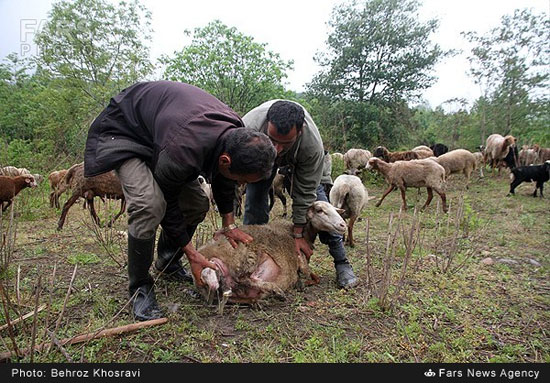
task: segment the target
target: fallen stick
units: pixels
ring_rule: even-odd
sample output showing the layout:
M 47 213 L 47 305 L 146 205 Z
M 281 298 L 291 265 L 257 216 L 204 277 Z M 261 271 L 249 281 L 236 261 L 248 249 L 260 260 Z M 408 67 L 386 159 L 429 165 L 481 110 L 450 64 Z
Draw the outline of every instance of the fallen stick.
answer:
M 166 317 L 153 320 L 134 323 L 127 325 L 103 330 L 80 335 L 59 341 L 59 346 L 70 345 L 80 343 L 90 340 L 105 337 L 117 335 L 134 331 L 139 329 L 164 324 L 169 320 Z M 0 362 L 3 362 L 13 356 L 18 356 L 13 350 L 8 352 L 0 353 Z M 51 342 L 45 342 L 34 347 L 34 351 L 40 352 L 45 348 L 51 344 Z M 24 355 L 32 351 L 30 347 L 25 349 L 19 350 L 20 354 Z
M 32 311 L 11 321 L 10 322 L 11 325 L 14 325 L 21 321 L 22 321 L 31 317 L 35 314 L 35 310 Z M 43 310 L 46 306 L 45 304 L 43 305 L 42 305 L 36 310 L 36 314 L 37 313 Z M 0 331 L 1 331 L 7 328 L 9 324 L 5 324 L 0 327 Z

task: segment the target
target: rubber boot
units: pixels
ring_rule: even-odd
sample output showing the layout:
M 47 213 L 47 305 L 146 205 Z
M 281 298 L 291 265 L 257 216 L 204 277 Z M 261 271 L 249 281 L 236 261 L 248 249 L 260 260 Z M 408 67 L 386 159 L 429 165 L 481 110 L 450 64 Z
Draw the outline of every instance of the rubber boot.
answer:
M 176 245 L 173 245 L 168 237 L 162 229 L 161 231 L 157 246 L 157 259 L 155 263 L 155 267 L 161 274 L 163 276 L 178 282 L 183 282 L 194 283 L 191 274 L 182 266 L 181 259 L 183 255 L 182 249 Z M 192 227 L 188 227 L 188 233 L 192 231 L 190 238 L 192 238 L 196 226 Z
M 358 280 L 354 273 L 352 268 L 350 264 L 346 261 L 345 263 L 339 263 L 335 264 L 336 272 L 336 277 L 337 283 L 340 288 L 349 289 L 354 287 L 358 284 Z
M 134 318 L 139 321 L 143 321 L 161 318 L 164 315 L 158 306 L 154 290 L 154 283 L 153 279 L 149 273 L 149 269 L 152 263 L 154 250 L 155 238 L 145 239 L 138 239 L 129 234 L 128 237 L 128 259 L 129 291 L 131 298 L 132 296 L 133 312 Z

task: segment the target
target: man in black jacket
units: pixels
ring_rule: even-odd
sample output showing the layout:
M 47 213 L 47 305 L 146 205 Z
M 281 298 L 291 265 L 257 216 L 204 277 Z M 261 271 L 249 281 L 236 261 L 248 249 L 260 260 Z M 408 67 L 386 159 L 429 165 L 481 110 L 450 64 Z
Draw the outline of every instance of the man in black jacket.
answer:
M 159 224 L 162 228 L 157 246 L 156 270 L 182 280 L 191 279 L 179 261 L 183 254 L 187 256 L 195 282 L 201 285 L 200 274 L 204 267 L 217 268 L 204 258 L 192 245 L 191 239 L 198 224 L 205 218 L 209 203 L 196 178 L 201 174 L 211 181 L 214 198 L 222 218 L 222 232 L 235 247 L 237 242 L 249 242 L 253 239 L 235 226 L 233 212 L 233 196 L 236 183 L 254 183 L 269 176 L 276 156 L 275 149 L 266 135 L 243 128 L 244 124 L 238 115 L 226 105 L 211 95 L 191 85 L 166 81 L 138 83 L 131 86 L 112 98 L 108 106 L 91 125 L 86 143 L 85 160 L 85 177 L 91 177 L 114 169 L 120 179 L 128 207 L 128 257 L 129 291 L 133 301 L 133 312 L 136 320 L 151 320 L 162 316 L 155 297 L 152 277 L 148 272 L 153 260 L 156 230 Z

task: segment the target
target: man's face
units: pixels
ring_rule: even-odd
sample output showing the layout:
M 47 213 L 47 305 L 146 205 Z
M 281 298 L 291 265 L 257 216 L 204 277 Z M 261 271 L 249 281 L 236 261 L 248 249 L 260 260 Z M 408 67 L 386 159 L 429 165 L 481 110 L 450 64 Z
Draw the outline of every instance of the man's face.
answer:
M 297 131 L 296 126 L 293 126 L 289 133 L 285 135 L 278 134 L 277 130 L 275 125 L 268 121 L 267 130 L 267 135 L 271 140 L 277 152 L 278 156 L 286 152 L 297 140 L 301 133 Z

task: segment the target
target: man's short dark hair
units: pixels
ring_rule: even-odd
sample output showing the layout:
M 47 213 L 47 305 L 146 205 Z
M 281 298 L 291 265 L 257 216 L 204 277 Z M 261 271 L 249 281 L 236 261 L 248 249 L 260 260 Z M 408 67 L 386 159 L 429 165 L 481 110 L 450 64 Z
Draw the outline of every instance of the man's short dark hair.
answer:
M 298 104 L 288 101 L 276 101 L 269 109 L 267 115 L 267 120 L 275 125 L 278 134 L 282 135 L 286 135 L 289 133 L 293 126 L 296 126 L 297 132 L 301 131 L 304 121 L 305 116 L 304 109 Z
M 224 150 L 231 158 L 231 164 L 228 171 L 237 174 L 263 174 L 265 179 L 270 176 L 274 166 L 274 162 L 277 154 L 275 148 L 267 135 L 250 129 L 241 128 L 231 129 L 225 136 Z

